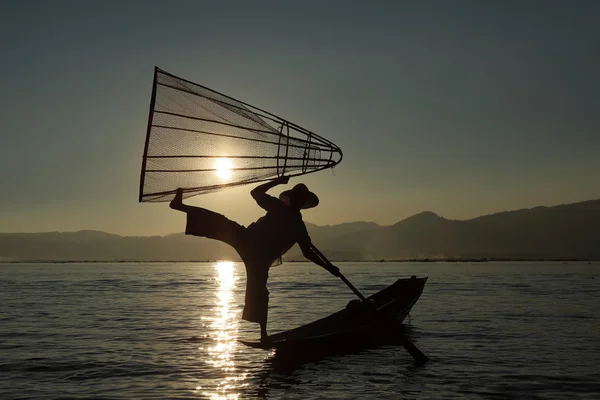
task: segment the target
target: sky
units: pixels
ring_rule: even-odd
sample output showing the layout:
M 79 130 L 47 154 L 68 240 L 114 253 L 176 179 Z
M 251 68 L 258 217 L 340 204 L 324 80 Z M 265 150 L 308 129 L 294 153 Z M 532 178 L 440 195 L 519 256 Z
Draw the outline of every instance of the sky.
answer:
M 291 180 L 289 186 L 302 181 L 320 197 L 320 206 L 304 212 L 305 221 L 323 225 L 365 220 L 388 226 L 426 209 L 449 219 L 466 219 L 501 211 L 567 203 L 600 198 L 600 50 L 600 1 L 300 1 L 124 1 L 5 1 L 0 2 L 0 232 L 101 230 L 122 235 L 162 235 L 184 231 L 185 215 L 169 209 L 165 203 L 138 203 L 139 178 L 154 66 L 265 109 L 319 134 L 343 148 L 344 160 L 335 168 Z M 251 185 L 189 199 L 190 204 L 211 208 L 245 225 L 263 215 L 248 193 Z

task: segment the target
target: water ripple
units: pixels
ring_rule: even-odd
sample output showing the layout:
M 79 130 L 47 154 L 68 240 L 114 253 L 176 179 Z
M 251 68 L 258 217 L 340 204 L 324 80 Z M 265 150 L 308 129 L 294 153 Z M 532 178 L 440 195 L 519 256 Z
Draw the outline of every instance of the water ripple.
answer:
M 237 263 L 168 263 L 160 264 L 118 264 L 2 265 L 0 272 L 0 389 L 1 399 L 243 399 L 248 398 L 293 399 L 600 399 L 600 308 L 600 268 L 600 264 L 520 263 L 453 264 L 435 263 L 340 263 L 345 275 L 365 294 L 375 293 L 403 276 L 430 276 L 424 292 L 412 313 L 407 331 L 413 340 L 432 360 L 423 367 L 416 367 L 403 347 L 390 345 L 304 363 L 282 360 L 272 353 L 240 346 L 237 338 L 256 339 L 259 328 L 240 319 L 245 285 L 244 268 Z M 291 328 L 342 309 L 354 296 L 344 285 L 312 265 L 294 264 L 273 269 L 268 286 L 271 292 L 269 329 L 273 332 Z

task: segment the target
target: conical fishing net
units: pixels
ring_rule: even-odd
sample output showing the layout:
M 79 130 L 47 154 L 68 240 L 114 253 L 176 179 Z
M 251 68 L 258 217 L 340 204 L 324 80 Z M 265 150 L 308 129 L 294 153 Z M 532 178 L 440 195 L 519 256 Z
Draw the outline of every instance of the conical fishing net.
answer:
M 139 201 L 144 202 L 171 201 L 177 188 L 183 188 L 185 197 L 216 191 L 229 187 L 264 181 L 283 175 L 293 176 L 305 174 L 332 167 L 341 162 L 342 152 L 338 146 L 314 133 L 272 114 L 212 90 L 177 77 L 156 68 L 154 79 L 146 141 L 142 165 Z

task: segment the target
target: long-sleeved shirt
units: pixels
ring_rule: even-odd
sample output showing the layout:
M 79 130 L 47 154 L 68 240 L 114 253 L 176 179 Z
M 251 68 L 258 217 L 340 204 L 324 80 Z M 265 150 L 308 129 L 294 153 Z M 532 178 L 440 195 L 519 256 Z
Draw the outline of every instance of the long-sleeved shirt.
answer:
M 309 236 L 300 211 L 287 206 L 280 200 L 267 194 L 266 192 L 259 191 L 251 193 L 260 207 L 267 211 L 267 214 L 248 226 L 248 230 L 254 239 L 259 251 L 263 253 L 265 258 L 275 265 L 281 264 L 281 256 L 287 252 L 296 242 L 303 248 L 307 248 L 311 244 L 311 240 Z

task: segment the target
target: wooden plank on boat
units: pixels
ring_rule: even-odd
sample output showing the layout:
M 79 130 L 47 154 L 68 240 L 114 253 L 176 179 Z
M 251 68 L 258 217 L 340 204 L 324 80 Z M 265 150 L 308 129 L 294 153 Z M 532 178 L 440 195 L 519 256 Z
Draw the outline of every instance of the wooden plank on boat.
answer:
M 272 344 L 270 343 L 266 343 L 259 341 L 242 340 L 238 340 L 238 342 L 245 345 L 250 347 L 262 349 L 267 350 L 272 348 Z
M 313 347 L 322 345 L 332 341 L 337 340 L 353 333 L 354 332 L 340 332 L 331 334 L 304 338 L 300 339 L 292 339 L 264 342 L 257 340 L 238 340 L 240 343 L 250 347 L 266 350 L 273 349 L 279 350 L 280 349 L 299 349 L 305 347 Z

